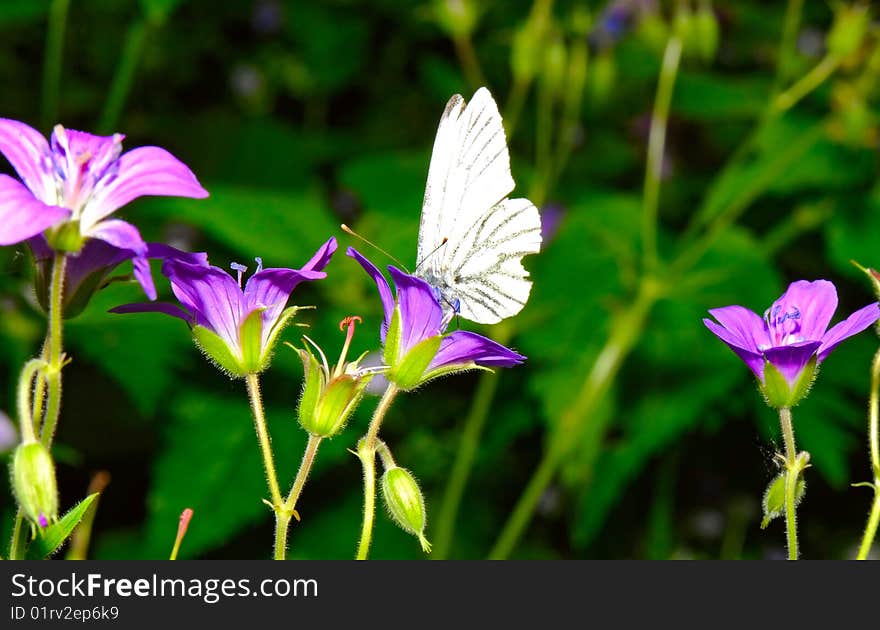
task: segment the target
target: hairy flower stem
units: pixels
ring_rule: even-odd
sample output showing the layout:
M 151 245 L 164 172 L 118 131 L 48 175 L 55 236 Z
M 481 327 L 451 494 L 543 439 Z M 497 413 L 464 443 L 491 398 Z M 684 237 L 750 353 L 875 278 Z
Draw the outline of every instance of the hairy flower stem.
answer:
M 33 411 L 38 408 L 42 409 L 42 389 L 40 371 L 44 371 L 48 392 L 45 413 L 39 433 L 39 439 L 47 448 L 51 446 L 60 411 L 62 382 L 61 377 L 61 370 L 63 366 L 62 331 L 63 285 L 67 258 L 61 253 L 56 253 L 54 258 L 51 279 L 48 328 L 41 359 L 32 359 L 26 363 L 19 386 L 18 405 L 23 438 L 37 439 L 37 426 L 39 419 Z M 22 558 L 24 542 L 22 536 L 24 515 L 19 508 L 16 514 L 9 554 L 10 559 Z M 31 397 L 31 383 L 36 376 L 37 380 L 34 408 L 28 402 Z
M 681 59 L 682 43 L 680 38 L 673 36 L 668 40 L 663 58 L 651 120 L 643 193 L 642 232 L 642 240 L 644 263 L 644 269 L 651 273 L 655 270 L 658 262 L 657 251 L 657 219 L 661 176 L 666 143 L 666 133 L 673 91 Z
M 61 371 L 63 366 L 64 357 L 62 349 L 62 331 L 63 287 L 66 265 L 66 255 L 57 252 L 54 259 L 51 278 L 48 329 L 46 346 L 48 350 L 47 355 L 47 397 L 45 413 L 40 436 L 42 442 L 48 449 L 52 443 L 60 413 L 62 389 Z
M 785 406 L 778 410 L 785 449 L 785 464 L 786 468 L 785 487 L 785 513 L 787 542 L 788 546 L 789 560 L 797 560 L 799 555 L 798 548 L 796 512 L 796 500 L 797 486 L 800 469 L 797 462 L 797 454 L 792 423 L 791 410 Z
M 283 528 L 285 540 L 290 515 L 283 515 L 283 504 L 271 447 L 271 443 L 267 428 L 260 390 L 258 375 L 250 372 L 246 377 L 247 390 L 257 435 L 261 450 L 266 475 L 271 497 L 271 505 L 276 517 L 276 535 L 275 558 L 278 559 L 278 541 L 279 537 L 278 530 Z M 283 546 L 281 552 L 283 557 L 284 548 Z
M 280 514 L 276 513 L 275 550 L 275 560 L 286 560 L 287 540 L 290 518 L 300 519 L 295 508 L 312 466 L 319 446 L 322 440 L 320 436 L 309 434 L 308 440 L 298 472 Z
M 367 559 L 371 542 L 375 510 L 375 461 L 378 431 L 384 418 L 399 390 L 395 384 L 390 383 L 375 410 L 366 435 L 360 440 L 357 450 L 357 454 L 361 461 L 364 475 L 364 508 L 361 535 L 357 552 L 356 559 L 361 560 Z
M 871 464 L 872 468 L 874 497 L 869 517 L 857 556 L 859 560 L 867 559 L 875 538 L 880 520 L 880 349 L 877 350 L 873 359 L 871 371 L 871 387 L 869 403 L 869 437 Z
M 637 297 L 627 310 L 621 313 L 615 320 L 608 338 L 571 404 L 563 413 L 556 428 L 551 436 L 543 457 L 503 528 L 489 555 L 489 559 L 505 559 L 512 552 L 529 523 L 541 497 L 568 453 L 572 444 L 590 422 L 597 423 L 596 418 L 592 417 L 627 356 L 639 338 L 651 309 L 660 296 L 659 287 L 651 280 L 645 279 Z M 590 426 L 594 433 L 596 443 L 600 442 L 604 425 Z

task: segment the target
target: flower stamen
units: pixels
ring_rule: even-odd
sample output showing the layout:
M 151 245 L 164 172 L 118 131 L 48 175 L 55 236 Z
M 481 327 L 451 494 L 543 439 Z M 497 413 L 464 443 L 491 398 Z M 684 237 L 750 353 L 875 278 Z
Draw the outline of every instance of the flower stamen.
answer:
M 237 272 L 237 279 L 240 289 L 242 285 L 243 274 L 247 272 L 247 266 L 236 262 L 230 263 L 230 268 Z

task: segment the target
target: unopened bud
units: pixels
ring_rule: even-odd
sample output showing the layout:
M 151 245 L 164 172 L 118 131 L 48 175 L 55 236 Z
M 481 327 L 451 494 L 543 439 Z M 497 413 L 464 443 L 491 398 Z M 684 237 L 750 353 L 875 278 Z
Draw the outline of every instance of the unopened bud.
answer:
M 424 552 L 429 553 L 432 546 L 425 537 L 424 532 L 426 524 L 426 510 L 423 496 L 416 481 L 410 472 L 397 466 L 392 466 L 386 470 L 381 479 L 382 494 L 386 505 L 394 521 L 405 531 L 417 537 Z
M 719 43 L 719 26 L 717 17 L 708 2 L 702 2 L 695 14 L 692 27 L 693 31 L 693 39 L 700 57 L 704 62 L 708 62 L 714 59 Z
M 16 499 L 25 517 L 40 528 L 46 527 L 57 519 L 58 497 L 54 463 L 48 450 L 40 442 L 31 442 L 20 445 L 13 454 L 12 469 L 13 487 Z
M 479 15 L 475 3 L 470 0 L 435 0 L 434 5 L 436 19 L 441 28 L 454 38 L 470 36 L 476 26 Z

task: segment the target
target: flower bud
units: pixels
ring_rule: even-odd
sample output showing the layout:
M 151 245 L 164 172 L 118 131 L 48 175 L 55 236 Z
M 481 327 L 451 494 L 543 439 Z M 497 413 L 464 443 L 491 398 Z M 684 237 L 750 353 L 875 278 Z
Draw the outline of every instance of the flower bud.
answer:
M 350 374 L 344 373 L 334 377 L 328 378 L 317 359 L 310 351 L 298 349 L 298 353 L 303 361 L 305 375 L 303 389 L 298 408 L 298 418 L 301 425 L 306 431 L 314 435 L 325 438 L 333 437 L 342 430 L 363 396 L 365 389 L 371 378 L 371 373 Z
M 57 520 L 58 500 L 54 463 L 48 450 L 40 442 L 28 442 L 20 445 L 14 453 L 12 463 L 12 481 L 16 499 L 24 515 L 33 523 L 42 528 Z
M 600 105 L 607 101 L 616 80 L 616 63 L 612 51 L 602 51 L 596 56 L 592 65 L 592 70 L 588 75 L 587 85 L 588 89 L 588 93 L 591 103 L 595 106 Z
M 405 531 L 417 537 L 424 552 L 429 553 L 432 546 L 425 537 L 424 532 L 426 524 L 426 510 L 423 496 L 416 481 L 410 472 L 397 466 L 392 466 L 386 470 L 381 479 L 382 494 L 389 512 L 395 522 Z
M 763 518 L 760 525 L 761 529 L 765 529 L 772 520 L 784 514 L 785 506 L 785 490 L 786 472 L 782 472 L 769 483 L 762 500 Z M 799 474 L 796 487 L 795 496 L 795 506 L 798 506 L 805 494 L 805 480 L 802 474 Z
M 835 10 L 834 21 L 827 37 L 827 48 L 830 54 L 839 57 L 847 57 L 858 49 L 864 40 L 869 24 L 868 6 L 860 4 L 850 6 L 840 3 Z

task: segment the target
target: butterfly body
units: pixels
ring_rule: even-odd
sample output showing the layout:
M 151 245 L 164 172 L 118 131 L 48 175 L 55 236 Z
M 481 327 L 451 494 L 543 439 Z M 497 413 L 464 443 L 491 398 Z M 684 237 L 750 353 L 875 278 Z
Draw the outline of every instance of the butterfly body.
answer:
M 538 252 L 541 244 L 541 224 L 538 210 L 529 200 L 507 198 L 514 187 L 505 135 L 500 114 L 488 90 L 480 87 L 468 105 L 459 94 L 450 99 L 440 121 L 430 164 L 420 224 L 416 274 L 438 290 L 444 308 L 454 309 L 456 304 L 461 317 L 479 323 L 495 323 L 520 312 L 528 298 L 532 284 L 521 262 L 523 256 Z

